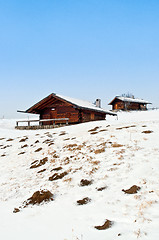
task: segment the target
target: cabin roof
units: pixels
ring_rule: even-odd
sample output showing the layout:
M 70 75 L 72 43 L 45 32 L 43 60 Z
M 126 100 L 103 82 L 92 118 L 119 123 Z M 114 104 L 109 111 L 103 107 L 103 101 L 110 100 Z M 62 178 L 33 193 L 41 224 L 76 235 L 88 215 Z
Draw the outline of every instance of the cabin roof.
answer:
M 125 102 L 139 103 L 142 104 L 153 104 L 145 100 L 136 98 L 124 97 L 120 96 L 116 96 L 109 104 L 110 105 L 112 105 L 115 100 L 119 100 Z
M 73 105 L 78 108 L 89 110 L 90 110 L 103 113 L 113 115 L 118 115 L 110 111 L 106 110 L 102 108 L 96 107 L 96 105 L 88 101 L 82 100 L 77 99 L 61 95 L 54 93 L 53 93 L 51 94 L 37 103 L 27 110 L 25 111 L 28 113 L 34 112 L 32 111 L 37 108 L 41 105 L 45 103 L 43 102 L 47 102 L 50 98 L 56 98 L 60 100 L 63 100 Z

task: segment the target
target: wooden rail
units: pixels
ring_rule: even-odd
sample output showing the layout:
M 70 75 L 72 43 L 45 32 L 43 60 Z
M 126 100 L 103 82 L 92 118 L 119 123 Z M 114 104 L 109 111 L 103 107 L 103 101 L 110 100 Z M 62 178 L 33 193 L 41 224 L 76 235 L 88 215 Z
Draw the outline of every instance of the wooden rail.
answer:
M 41 123 L 50 121 L 54 123 L 50 125 L 56 126 L 55 125 L 55 122 L 58 121 L 66 121 L 66 125 L 68 125 L 69 118 L 59 118 L 57 119 L 49 119 L 35 120 L 24 120 L 16 121 L 16 125 L 18 128 L 18 124 L 23 122 L 24 124 L 24 122 L 28 123 L 28 126 L 30 126 L 30 123 L 33 122 L 39 122 L 39 125 L 43 125 Z

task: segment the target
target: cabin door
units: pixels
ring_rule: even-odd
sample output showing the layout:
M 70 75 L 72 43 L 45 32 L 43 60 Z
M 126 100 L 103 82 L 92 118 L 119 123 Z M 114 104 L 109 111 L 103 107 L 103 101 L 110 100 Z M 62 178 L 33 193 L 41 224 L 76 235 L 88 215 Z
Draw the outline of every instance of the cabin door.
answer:
M 94 120 L 95 116 L 94 113 L 91 113 L 91 121 Z
M 57 117 L 57 113 L 55 109 L 52 109 L 50 113 L 50 119 L 56 119 Z M 51 126 L 53 123 L 53 121 L 51 121 L 50 124 Z
M 114 107 L 115 110 L 118 109 L 118 104 L 116 103 L 115 102 Z

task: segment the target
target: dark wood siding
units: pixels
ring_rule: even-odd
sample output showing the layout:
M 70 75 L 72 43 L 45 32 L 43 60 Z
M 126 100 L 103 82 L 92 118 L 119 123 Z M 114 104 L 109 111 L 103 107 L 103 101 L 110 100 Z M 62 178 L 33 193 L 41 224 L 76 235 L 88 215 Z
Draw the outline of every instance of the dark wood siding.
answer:
M 79 122 L 79 111 L 69 104 L 59 102 L 58 104 L 53 104 L 49 107 L 51 108 L 46 108 L 42 110 L 40 115 L 40 119 L 45 119 L 62 118 L 69 118 L 69 123 L 72 123 Z M 47 122 L 43 124 L 48 124 Z M 58 123 L 62 123 L 62 120 L 61 122 Z
M 104 120 L 106 115 L 106 113 L 102 112 L 98 112 L 94 110 L 88 110 L 78 106 L 74 105 L 73 104 L 55 96 L 49 95 L 49 96 L 39 102 L 29 109 L 28 108 L 28 112 L 32 113 L 36 113 L 40 114 L 40 119 L 53 119 L 58 118 L 56 119 L 65 118 L 69 118 L 68 124 L 69 123 L 78 123 L 91 121 L 98 120 Z M 49 122 L 43 122 L 43 125 L 53 124 L 51 121 Z M 64 123 L 67 121 L 60 121 L 56 122 L 59 123 Z
M 117 99 L 113 102 L 112 106 L 113 110 L 144 110 L 148 109 L 146 107 L 146 105 L 138 103 L 128 102 L 124 102 L 120 100 L 117 100 Z
M 97 112 L 87 111 L 83 111 L 82 114 L 82 122 L 85 122 L 97 120 L 104 120 L 106 116 L 106 114 L 104 113 Z

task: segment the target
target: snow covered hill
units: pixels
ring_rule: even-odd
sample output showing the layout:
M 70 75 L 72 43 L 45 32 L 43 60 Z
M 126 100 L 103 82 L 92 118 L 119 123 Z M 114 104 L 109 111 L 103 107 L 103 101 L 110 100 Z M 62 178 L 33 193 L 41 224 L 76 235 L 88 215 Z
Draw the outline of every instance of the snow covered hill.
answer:
M 0 167 L 1 171 L 0 178 L 0 239 L 5 240 L 15 239 L 20 240 L 36 239 L 40 240 L 44 239 L 65 240 L 103 240 L 107 239 L 111 240 L 120 239 L 122 240 L 147 239 L 155 240 L 159 238 L 159 232 L 158 228 L 159 218 L 159 124 L 159 110 L 152 111 L 125 113 L 119 113 L 118 118 L 109 116 L 106 121 L 99 121 L 86 123 L 49 130 L 38 130 L 22 131 L 14 129 L 15 120 L 0 120 Z M 40 203 L 36 203 L 38 196 L 33 202 L 33 198 L 39 193 L 43 194 L 46 190 L 53 194 Z

